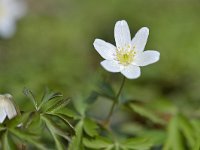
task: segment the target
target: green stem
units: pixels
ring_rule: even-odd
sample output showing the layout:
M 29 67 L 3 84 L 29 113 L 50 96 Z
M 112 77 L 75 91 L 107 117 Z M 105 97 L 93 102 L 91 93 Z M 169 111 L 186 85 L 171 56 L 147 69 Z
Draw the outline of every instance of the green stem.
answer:
M 125 82 L 125 78 L 124 76 L 119 90 L 114 100 L 113 99 L 113 104 L 112 105 L 109 113 L 106 119 L 105 124 L 109 124 L 111 118 L 114 111 L 115 106 L 118 104 L 120 95 L 124 86 Z
M 116 100 L 117 102 L 121 93 L 125 83 L 125 79 L 126 79 L 124 76 L 119 90 L 116 96 Z

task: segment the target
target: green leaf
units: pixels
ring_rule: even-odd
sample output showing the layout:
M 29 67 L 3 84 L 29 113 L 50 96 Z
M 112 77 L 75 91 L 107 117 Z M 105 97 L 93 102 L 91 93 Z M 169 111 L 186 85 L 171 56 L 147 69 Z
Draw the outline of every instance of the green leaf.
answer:
M 59 137 L 58 136 L 58 135 L 64 138 L 69 141 L 70 141 L 70 139 L 68 135 L 65 131 L 55 124 L 54 123 L 53 121 L 46 116 L 42 116 L 42 118 L 50 132 L 53 137 L 56 144 L 56 148 L 59 150 L 64 150 L 65 148 L 65 146 L 59 141 L 61 141 Z
M 192 150 L 200 150 L 200 137 L 196 143 L 195 142 L 194 149 Z
M 48 88 L 46 88 L 43 96 L 40 104 L 38 108 L 39 109 L 47 102 L 52 99 L 59 97 L 62 97 L 63 95 L 61 93 L 57 92 L 50 91 Z
M 42 119 L 45 123 L 47 127 L 50 131 L 50 132 L 58 135 L 64 138 L 69 141 L 70 141 L 70 139 L 67 132 L 66 131 L 62 129 L 56 124 L 48 117 L 43 115 L 42 118 Z
M 43 144 L 42 145 L 38 139 L 37 141 L 37 136 L 35 134 L 27 132 L 17 129 L 9 129 L 9 131 L 22 140 L 32 144 L 33 145 L 39 149 L 43 150 L 47 150 Z
M 83 120 L 82 120 L 78 122 L 75 128 L 75 136 L 73 136 L 68 148 L 68 150 L 82 150 L 83 148 L 82 141 L 83 127 Z
M 2 142 L 2 149 L 5 150 L 12 150 L 12 147 L 11 149 L 9 142 L 10 144 L 9 140 L 12 140 L 8 138 L 8 133 L 9 132 L 5 131 L 2 136 L 2 140 L 1 138 Z
M 193 150 L 200 150 L 200 137 L 199 135 L 198 139 L 197 139 L 195 144 Z
M 57 100 L 55 104 L 50 107 L 46 112 L 49 112 L 54 113 L 63 108 L 67 105 L 68 105 L 68 104 L 70 101 L 69 97 L 68 99 Z
M 72 101 L 75 109 L 81 116 L 85 116 L 85 113 L 88 107 L 88 105 L 85 101 L 84 98 L 80 98 L 80 97 L 76 99 L 72 99 L 74 100 Z
M 27 88 L 24 88 L 23 93 L 31 100 L 34 105 L 35 109 L 38 110 L 38 105 L 36 100 L 32 92 L 32 91 Z
M 29 118 L 24 122 L 23 123 L 23 127 L 31 131 L 32 130 L 34 130 L 34 133 L 40 133 L 42 129 L 41 127 L 42 123 L 40 113 L 36 112 L 31 112 L 31 114 L 30 112 L 28 116 Z
M 133 136 L 134 135 L 139 134 L 146 129 L 145 128 L 145 127 L 140 124 L 136 122 L 132 123 L 134 122 L 131 122 L 127 121 L 127 122 L 121 125 L 120 128 L 120 132 L 124 132 L 122 133 Z
M 143 106 L 141 106 L 137 104 L 130 104 L 131 109 L 142 116 L 147 118 L 153 122 L 155 123 L 164 124 L 164 121 L 156 115 L 154 113 Z
M 128 149 L 133 150 L 131 149 L 136 150 L 149 150 L 152 146 L 153 144 L 151 140 L 147 138 L 130 138 L 121 143 L 121 147 L 123 147 L 123 149 L 127 149 L 130 150 Z
M 192 124 L 189 122 L 191 121 L 184 116 L 183 115 L 179 115 L 179 126 L 181 130 L 188 142 L 191 148 L 195 143 L 195 137 L 194 132 L 195 134 Z
M 55 114 L 47 114 L 50 115 L 60 118 L 63 122 L 64 120 L 65 125 L 66 124 L 74 130 L 74 128 L 72 124 L 68 121 L 68 117 L 65 115 L 57 113 L 53 113 Z
M 56 111 L 56 113 L 57 113 L 67 116 L 76 120 L 76 119 L 80 119 L 80 115 L 79 115 L 73 110 L 66 107 L 61 110 Z
M 193 126 L 195 135 L 195 143 L 192 150 L 200 150 L 200 127 L 199 129 L 200 125 L 200 121 L 196 119 L 197 120 L 192 120 L 191 122 Z
M 85 118 L 84 121 L 84 125 L 83 126 L 84 130 L 89 136 L 93 137 L 98 135 L 97 128 L 98 130 L 98 127 L 96 123 L 90 119 L 89 118 Z
M 55 133 L 51 133 L 55 141 L 57 150 L 65 150 L 65 146 L 60 142 L 61 140 Z
M 149 130 L 148 128 L 146 129 L 145 129 L 139 133 L 139 134 L 140 137 L 144 137 L 150 139 L 151 139 L 152 143 L 155 145 L 159 145 L 163 144 L 166 138 L 166 131 L 159 129 L 153 129 Z
M 168 132 L 167 134 L 167 138 L 163 148 L 163 150 L 184 150 L 184 146 L 183 142 L 179 129 L 179 124 L 178 120 L 179 122 L 178 118 L 179 120 L 178 116 L 173 116 L 175 117 L 171 118 L 170 123 L 169 121 L 167 132 Z
M 94 139 L 90 139 L 92 140 L 84 138 L 83 140 L 83 144 L 87 147 L 93 149 L 110 149 L 114 148 L 114 144 L 109 140 L 106 138 L 101 137 L 97 137 Z

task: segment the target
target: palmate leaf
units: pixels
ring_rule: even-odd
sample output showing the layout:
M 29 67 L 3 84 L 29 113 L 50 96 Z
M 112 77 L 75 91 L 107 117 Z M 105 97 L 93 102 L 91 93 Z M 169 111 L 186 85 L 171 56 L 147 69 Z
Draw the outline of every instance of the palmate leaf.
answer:
M 150 120 L 155 123 L 164 124 L 164 121 L 159 117 L 152 111 L 148 109 L 143 106 L 141 106 L 137 104 L 131 104 L 129 105 L 132 110 L 142 116 Z
M 65 115 L 58 113 L 51 113 L 53 114 L 49 114 L 47 115 L 51 115 L 59 118 L 66 124 L 74 130 L 74 128 L 72 124 L 68 121 L 68 117 Z
M 69 141 L 70 141 L 70 138 L 67 132 L 61 128 L 56 124 L 46 115 L 42 115 L 41 119 L 42 117 L 42 119 L 45 123 L 50 132 L 60 136 Z
M 88 107 L 88 104 L 86 103 L 84 98 L 78 97 L 80 98 L 73 99 L 72 103 L 73 101 L 73 105 L 75 109 L 79 114 L 80 115 L 83 117 L 85 116 L 85 113 Z
M 50 91 L 48 88 L 46 88 L 43 96 L 41 100 L 41 102 L 38 108 L 39 109 L 47 102 L 52 99 L 59 97 L 62 97 L 63 95 L 61 93 L 57 92 Z
M 60 136 L 69 141 L 70 141 L 70 139 L 67 133 L 57 125 L 48 117 L 46 115 L 44 116 L 43 114 L 42 119 L 45 123 L 47 127 L 54 139 L 56 145 L 56 149 L 61 150 L 65 150 L 65 147 L 63 143 L 61 143 L 61 141 L 60 137 L 57 136 Z
M 56 115 L 57 113 L 60 114 L 61 114 L 69 117 L 74 119 L 75 120 L 82 118 L 80 117 L 82 116 L 78 115 L 76 111 L 71 109 L 72 108 L 66 107 L 62 109 L 56 111 Z
M 153 144 L 151 140 L 147 138 L 130 138 L 121 143 L 120 147 L 122 147 L 122 149 L 127 150 L 149 150 L 152 146 Z
M 83 120 L 80 120 L 77 124 L 75 128 L 75 136 L 73 136 L 68 148 L 68 150 L 83 150 L 82 140 L 83 130 Z
M 47 112 L 54 113 L 63 108 L 67 105 L 68 105 L 68 104 L 70 101 L 69 97 L 68 99 L 66 99 L 56 100 L 52 106 L 45 111 Z
M 23 93 L 31 100 L 34 105 L 36 110 L 38 111 L 39 110 L 43 107 L 43 105 L 47 103 L 48 101 L 58 97 L 62 97 L 63 95 L 61 93 L 57 92 L 50 91 L 48 88 L 46 88 L 43 96 L 39 105 L 38 107 L 38 102 L 35 98 L 31 90 L 30 90 L 26 88 L 24 88 Z
M 25 128 L 30 131 L 34 131 L 35 134 L 39 134 L 42 130 L 42 128 L 41 128 L 43 124 L 42 123 L 41 117 L 40 113 L 36 111 L 37 112 L 30 112 L 28 116 L 28 119 L 26 120 L 21 124 L 20 123 L 20 127 L 22 125 L 23 128 Z
M 42 144 L 40 142 L 37 138 L 37 136 L 31 133 L 23 131 L 19 129 L 9 129 L 10 132 L 14 135 L 20 139 L 33 145 L 39 149 L 42 150 L 47 150 L 47 148 Z
M 88 118 L 85 118 L 84 121 L 84 125 L 83 126 L 84 130 L 89 136 L 93 137 L 98 135 L 97 128 L 98 130 L 98 127 L 96 123 L 92 120 Z

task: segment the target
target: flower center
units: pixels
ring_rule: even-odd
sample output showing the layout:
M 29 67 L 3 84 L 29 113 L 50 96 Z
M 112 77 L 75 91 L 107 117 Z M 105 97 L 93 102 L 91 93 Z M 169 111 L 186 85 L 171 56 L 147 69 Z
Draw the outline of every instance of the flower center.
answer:
M 134 58 L 134 57 L 136 53 L 134 50 L 135 49 L 118 49 L 116 55 L 116 60 L 121 64 L 126 66 L 133 62 Z

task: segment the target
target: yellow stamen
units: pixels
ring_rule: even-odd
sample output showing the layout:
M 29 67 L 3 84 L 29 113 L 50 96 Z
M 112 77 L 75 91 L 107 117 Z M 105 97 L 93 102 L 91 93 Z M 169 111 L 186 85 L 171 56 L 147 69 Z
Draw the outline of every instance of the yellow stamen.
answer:
M 127 65 L 128 65 L 133 62 L 134 58 L 134 57 L 136 53 L 134 50 L 135 49 L 128 50 L 130 49 L 126 50 L 128 49 L 118 49 L 116 55 L 116 60 L 120 62 L 119 63 L 126 66 Z

